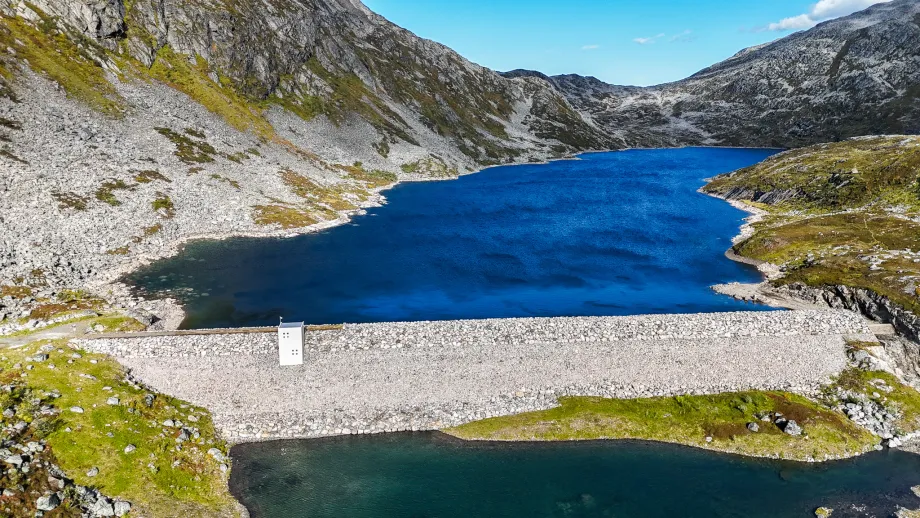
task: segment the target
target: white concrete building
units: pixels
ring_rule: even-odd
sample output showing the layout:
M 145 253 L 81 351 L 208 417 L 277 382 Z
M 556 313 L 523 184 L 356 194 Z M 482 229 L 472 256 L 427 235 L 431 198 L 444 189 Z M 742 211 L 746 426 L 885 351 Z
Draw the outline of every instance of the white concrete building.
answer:
M 283 322 L 279 324 L 278 333 L 279 355 L 280 365 L 285 366 L 299 365 L 303 364 L 304 348 L 304 322 Z

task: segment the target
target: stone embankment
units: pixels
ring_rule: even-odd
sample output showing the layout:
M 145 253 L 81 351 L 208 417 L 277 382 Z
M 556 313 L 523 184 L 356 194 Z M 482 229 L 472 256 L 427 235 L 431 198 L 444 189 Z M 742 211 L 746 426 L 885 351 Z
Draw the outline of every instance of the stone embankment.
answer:
M 524 319 L 366 324 L 306 333 L 306 364 L 295 367 L 279 367 L 276 354 L 276 339 L 274 333 L 116 338 L 81 341 L 82 348 L 115 356 L 132 371 L 133 377 L 151 388 L 209 408 L 219 429 L 233 442 L 281 438 L 444 428 L 488 417 L 553 407 L 561 395 L 590 395 L 621 398 L 722 392 L 749 389 L 775 389 L 808 393 L 846 367 L 845 336 L 870 334 L 864 319 L 848 311 L 802 311 L 620 317 Z

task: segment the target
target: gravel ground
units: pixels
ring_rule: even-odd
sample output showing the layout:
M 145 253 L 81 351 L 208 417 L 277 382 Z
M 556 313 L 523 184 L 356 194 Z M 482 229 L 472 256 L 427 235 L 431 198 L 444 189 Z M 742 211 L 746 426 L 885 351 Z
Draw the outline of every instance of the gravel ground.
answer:
M 213 412 L 216 424 L 231 441 L 442 428 L 491 416 L 552 407 L 559 395 L 593 395 L 623 397 L 720 392 L 744 389 L 783 389 L 807 393 L 846 366 L 843 335 L 866 332 L 863 321 L 849 312 L 777 312 L 570 319 L 520 319 L 431 323 L 369 324 L 316 333 L 303 366 L 281 368 L 273 351 L 265 352 L 273 334 L 180 337 L 84 341 L 82 346 L 96 350 L 122 349 L 118 356 L 136 379 L 156 390 L 205 406 Z M 180 356 L 182 342 L 198 349 L 206 341 L 212 345 L 225 341 L 236 353 Z M 174 346 L 158 355 L 145 346 L 154 341 L 172 340 Z M 594 338 L 578 339 L 589 328 L 596 330 Z M 348 337 L 353 341 L 350 348 L 335 346 Z M 676 337 L 675 328 L 686 328 L 685 336 Z M 404 346 L 395 347 L 395 336 L 400 336 Z M 248 351 L 242 344 L 247 340 L 253 345 Z

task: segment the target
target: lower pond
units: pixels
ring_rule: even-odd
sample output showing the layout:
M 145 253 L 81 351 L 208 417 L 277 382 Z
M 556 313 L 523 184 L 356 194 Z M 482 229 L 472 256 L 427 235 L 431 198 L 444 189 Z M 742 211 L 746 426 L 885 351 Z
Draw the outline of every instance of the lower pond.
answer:
M 279 317 L 316 324 L 359 322 L 541 316 L 579 316 L 727 311 L 753 307 L 709 291 L 713 283 L 759 280 L 759 274 L 751 267 L 729 261 L 723 256 L 745 215 L 725 202 L 696 192 L 706 178 L 759 162 L 776 150 L 691 148 L 586 154 L 579 159 L 536 165 L 498 167 L 451 181 L 402 184 L 386 192 L 389 203 L 353 220 L 351 224 L 314 234 L 284 239 L 247 238 L 190 242 L 177 257 L 159 261 L 124 279 L 146 297 L 176 297 L 186 308 L 185 328 L 230 327 L 277 324 Z
M 821 464 L 795 463 L 744 458 L 671 445 L 635 441 L 566 443 L 488 443 L 462 442 L 438 433 L 407 433 L 251 444 L 234 447 L 231 489 L 256 518 L 474 518 L 626 518 L 813 517 L 815 509 L 823 505 L 835 509 L 833 517 L 866 516 L 891 517 L 898 507 L 917 508 L 920 504 L 909 488 L 920 483 L 920 456 L 893 450 L 878 452 L 855 459 Z

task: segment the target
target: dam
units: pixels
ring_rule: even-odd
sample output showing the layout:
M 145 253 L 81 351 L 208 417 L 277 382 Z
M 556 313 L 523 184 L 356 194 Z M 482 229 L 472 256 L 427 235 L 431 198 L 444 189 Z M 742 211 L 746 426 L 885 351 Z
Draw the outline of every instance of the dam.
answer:
M 354 324 L 311 328 L 306 332 L 304 365 L 279 367 L 275 328 L 139 334 L 80 340 L 80 348 L 111 355 L 129 369 L 132 378 L 150 388 L 210 409 L 216 426 L 229 441 L 236 443 L 275 439 L 441 429 L 480 419 L 554 407 L 559 397 L 571 395 L 622 398 L 714 393 L 745 390 L 785 390 L 809 395 L 846 367 L 846 339 L 875 340 L 867 321 L 853 312 L 833 310 L 790 311 L 600 317 L 523 318 L 451 321 Z

